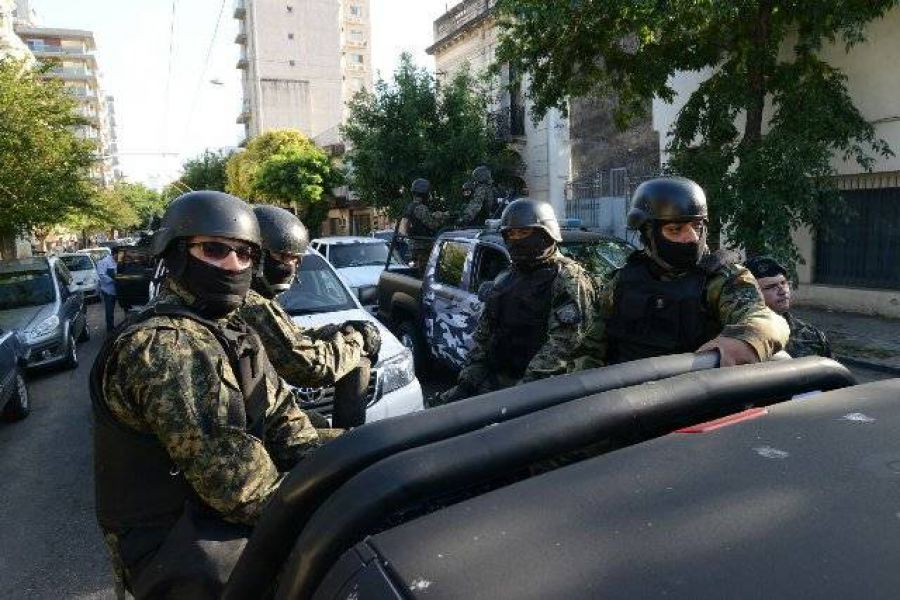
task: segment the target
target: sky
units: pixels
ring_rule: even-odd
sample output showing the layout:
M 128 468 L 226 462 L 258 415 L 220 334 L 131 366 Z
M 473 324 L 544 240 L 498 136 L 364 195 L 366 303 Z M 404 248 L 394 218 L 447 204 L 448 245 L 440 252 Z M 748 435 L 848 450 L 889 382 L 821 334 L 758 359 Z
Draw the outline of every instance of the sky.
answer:
M 207 149 L 234 147 L 243 136 L 243 126 L 235 123 L 242 98 L 239 70 L 235 68 L 240 47 L 233 42 L 239 25 L 233 17 L 233 0 L 174 0 L 166 0 L 30 0 L 40 26 L 92 30 L 96 36 L 98 64 L 105 94 L 114 95 L 121 168 L 128 180 L 159 188 L 178 176 L 181 163 Z M 373 62 L 376 70 L 389 77 L 401 52 L 410 51 L 419 64 L 433 70 L 434 60 L 423 51 L 432 43 L 432 22 L 458 0 L 371 0 Z

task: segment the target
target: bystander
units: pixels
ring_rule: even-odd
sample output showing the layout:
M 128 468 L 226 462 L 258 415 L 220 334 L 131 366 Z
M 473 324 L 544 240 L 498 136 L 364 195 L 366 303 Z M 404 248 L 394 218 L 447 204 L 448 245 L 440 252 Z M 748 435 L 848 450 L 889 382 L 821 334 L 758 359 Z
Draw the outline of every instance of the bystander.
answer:
M 97 267 L 98 276 L 101 296 L 103 300 L 107 334 L 113 330 L 115 323 L 115 318 L 116 290 L 114 278 L 117 269 L 117 265 L 111 253 L 98 260 Z

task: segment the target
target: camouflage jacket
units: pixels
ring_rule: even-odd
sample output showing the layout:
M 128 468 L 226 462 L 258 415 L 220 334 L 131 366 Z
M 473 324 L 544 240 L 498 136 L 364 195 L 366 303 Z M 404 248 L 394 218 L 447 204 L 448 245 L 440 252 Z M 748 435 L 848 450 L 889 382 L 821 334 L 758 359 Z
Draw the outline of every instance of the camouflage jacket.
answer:
M 263 441 L 230 423 L 228 410 L 237 399 L 243 405 L 243 397 L 237 377 L 228 361 L 224 359 L 219 341 L 205 326 L 187 317 L 155 316 L 123 330 L 112 347 L 103 383 L 105 402 L 115 418 L 136 431 L 155 435 L 189 483 L 204 501 L 231 522 L 253 524 L 284 478 L 278 467 L 285 471 L 321 443 L 319 434 L 295 403 L 263 352 L 262 361 L 267 399 L 265 414 L 265 433 Z M 188 293 L 168 284 L 155 302 L 183 305 Z M 236 312 L 220 322 L 224 324 L 239 318 Z
M 593 319 L 599 291 L 595 279 L 576 262 L 557 253 L 555 259 L 561 267 L 552 285 L 547 340 L 530 361 L 522 378 L 522 383 L 565 373 L 572 349 L 579 345 Z M 472 389 L 482 388 L 484 380 L 491 376 L 491 370 L 488 352 L 496 325 L 484 309 L 473 335 L 474 345 L 459 376 L 460 382 Z
M 494 190 L 492 185 L 488 184 L 479 184 L 476 187 L 469 201 L 461 214 L 459 221 L 463 226 L 474 226 L 479 227 L 484 225 L 483 221 L 479 223 L 477 217 L 483 210 L 486 214 L 485 219 L 491 218 L 494 199 Z
M 432 246 L 434 238 L 440 229 L 446 225 L 448 220 L 446 213 L 433 210 L 420 200 L 414 200 L 409 206 L 406 216 L 407 222 L 407 233 L 411 247 Z
M 725 264 L 706 280 L 706 303 L 721 330 L 720 335 L 741 340 L 752 346 L 761 360 L 767 360 L 786 346 L 789 332 L 786 322 L 767 307 L 753 275 L 740 264 Z M 614 315 L 614 300 L 618 276 L 616 272 L 600 294 L 598 311 L 579 348 L 574 351 L 575 358 L 569 371 L 575 371 L 604 366 L 607 361 L 606 323 Z
M 279 375 L 292 385 L 299 387 L 320 387 L 331 385 L 358 366 L 364 344 L 362 336 L 357 331 L 335 332 L 334 328 L 304 329 L 299 327 L 276 301 L 270 300 L 251 290 L 239 312 L 242 317 L 259 335 L 270 361 Z
M 790 335 L 786 350 L 793 358 L 816 355 L 829 358 L 833 356 L 832 349 L 826 337 L 822 331 L 797 318 L 789 312 L 782 315 L 789 325 Z

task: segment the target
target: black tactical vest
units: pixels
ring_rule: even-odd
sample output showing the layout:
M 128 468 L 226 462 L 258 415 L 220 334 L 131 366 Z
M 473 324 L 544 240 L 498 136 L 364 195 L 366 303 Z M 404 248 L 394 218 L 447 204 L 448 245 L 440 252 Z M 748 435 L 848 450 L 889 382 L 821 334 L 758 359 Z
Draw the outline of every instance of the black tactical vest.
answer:
M 405 215 L 407 222 L 406 232 L 408 237 L 415 238 L 434 238 L 437 232 L 433 230 L 415 216 L 414 210 L 417 206 L 425 204 L 420 200 L 415 198 L 407 207 Z
M 136 527 L 170 527 L 183 511 L 187 501 L 203 509 L 215 512 L 202 501 L 174 464 L 156 436 L 136 431 L 116 419 L 107 406 L 103 394 L 103 384 L 113 343 L 119 332 L 155 316 L 170 316 L 191 319 L 207 327 L 221 344 L 222 356 L 231 366 L 241 387 L 243 400 L 228 407 L 229 422 L 264 440 L 267 399 L 260 341 L 255 332 L 244 325 L 223 327 L 216 322 L 205 320 L 184 306 L 158 304 L 129 319 L 107 338 L 95 361 L 90 374 L 90 389 L 94 420 L 94 458 L 97 519 L 105 530 L 120 531 Z
M 614 313 L 606 321 L 607 349 L 607 363 L 612 364 L 670 354 L 693 352 L 720 333 L 721 329 L 717 316 L 710 311 L 706 301 L 706 289 L 709 276 L 725 264 L 725 255 L 717 253 L 709 255 L 693 270 L 680 278 L 664 281 L 657 279 L 651 271 L 653 262 L 642 253 L 634 252 L 623 268 L 618 271 L 614 296 Z
M 489 360 L 496 369 L 512 377 L 521 378 L 531 360 L 547 340 L 553 285 L 559 273 L 560 265 L 556 260 L 532 271 L 523 271 L 513 268 L 500 275 L 492 289 L 485 309 L 495 325 L 490 349 Z

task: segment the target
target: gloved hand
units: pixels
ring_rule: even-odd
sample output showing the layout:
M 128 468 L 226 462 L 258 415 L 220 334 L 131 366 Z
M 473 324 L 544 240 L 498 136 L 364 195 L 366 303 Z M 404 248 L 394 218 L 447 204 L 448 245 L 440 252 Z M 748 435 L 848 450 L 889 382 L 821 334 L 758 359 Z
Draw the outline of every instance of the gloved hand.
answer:
M 348 321 L 343 324 L 344 329 L 350 328 L 360 333 L 364 340 L 363 351 L 370 359 L 373 366 L 377 363 L 377 359 L 381 346 L 381 337 L 377 326 L 368 321 L 361 321 Z
M 312 337 L 317 340 L 326 340 L 331 338 L 342 330 L 342 326 L 337 324 L 326 324 L 311 331 Z
M 720 367 L 727 367 L 755 363 L 759 362 L 759 358 L 753 347 L 748 343 L 741 340 L 724 336 L 719 336 L 701 346 L 696 352 L 699 353 L 712 350 L 718 350 L 720 357 Z

